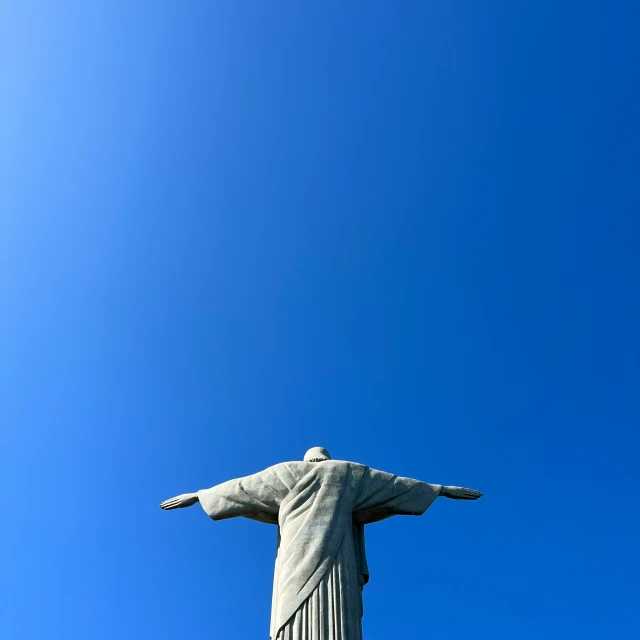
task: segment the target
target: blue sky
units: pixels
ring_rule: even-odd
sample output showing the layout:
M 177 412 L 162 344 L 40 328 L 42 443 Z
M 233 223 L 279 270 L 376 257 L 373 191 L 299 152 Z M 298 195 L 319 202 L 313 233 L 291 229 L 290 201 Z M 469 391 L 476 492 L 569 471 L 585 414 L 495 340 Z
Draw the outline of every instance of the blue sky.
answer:
M 334 456 L 435 483 L 462 484 L 485 492 L 477 504 L 441 500 L 422 518 L 396 518 L 371 526 L 367 535 L 371 581 L 365 591 L 365 639 L 630 639 L 638 633 L 638 426 L 640 422 L 639 165 L 638 2 L 487 1 L 327 2 L 23 2 L 0 3 L 0 477 L 4 489 L 0 584 L 0 636 L 13 639 L 267 639 L 275 529 L 242 519 L 213 524 L 198 507 L 165 514 L 159 501 L 299 457 L 312 445 L 326 446 Z

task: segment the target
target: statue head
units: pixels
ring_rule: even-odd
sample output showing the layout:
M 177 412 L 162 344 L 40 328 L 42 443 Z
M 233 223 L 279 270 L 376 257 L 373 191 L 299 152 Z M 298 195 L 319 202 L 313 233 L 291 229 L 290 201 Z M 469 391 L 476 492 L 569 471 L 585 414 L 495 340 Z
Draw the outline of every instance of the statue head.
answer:
M 313 447 L 307 451 L 304 457 L 304 462 L 320 462 L 328 460 L 331 460 L 331 456 L 327 450 L 321 447 Z

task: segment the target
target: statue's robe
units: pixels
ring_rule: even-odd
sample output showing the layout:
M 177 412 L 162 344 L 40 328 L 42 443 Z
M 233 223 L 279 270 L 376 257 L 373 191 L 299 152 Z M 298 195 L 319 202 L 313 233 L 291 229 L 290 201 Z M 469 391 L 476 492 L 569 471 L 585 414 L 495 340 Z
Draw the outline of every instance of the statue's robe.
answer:
M 278 464 L 254 475 L 229 481 L 198 493 L 199 500 L 206 513 L 215 520 L 241 516 L 278 526 L 278 544 L 274 579 L 270 637 L 275 640 L 361 640 L 362 588 L 368 579 L 364 539 L 364 525 L 395 515 L 421 515 L 439 495 L 441 487 L 375 470 L 356 463 L 329 460 L 321 462 L 291 462 Z

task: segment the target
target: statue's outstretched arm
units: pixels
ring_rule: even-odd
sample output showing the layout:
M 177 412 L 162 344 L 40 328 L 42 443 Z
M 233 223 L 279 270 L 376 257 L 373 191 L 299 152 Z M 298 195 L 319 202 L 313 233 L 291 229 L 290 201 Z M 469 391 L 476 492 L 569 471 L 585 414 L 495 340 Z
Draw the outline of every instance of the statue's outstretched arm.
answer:
M 227 481 L 207 489 L 203 489 L 195 493 L 189 493 L 180 495 L 161 503 L 160 507 L 165 510 L 171 510 L 187 507 L 199 502 L 205 513 L 214 520 L 220 520 L 237 517 L 244 517 L 272 524 L 277 524 L 281 495 L 273 486 L 279 487 L 277 475 L 272 467 L 261 472 L 247 476 Z
M 186 493 L 167 500 L 163 502 L 158 506 L 165 510 L 169 510 L 188 507 L 199 502 L 198 493 Z
M 476 500 L 482 497 L 482 493 L 478 492 L 478 491 L 466 488 L 454 486 L 445 486 L 443 485 L 440 492 L 440 496 L 458 500 Z

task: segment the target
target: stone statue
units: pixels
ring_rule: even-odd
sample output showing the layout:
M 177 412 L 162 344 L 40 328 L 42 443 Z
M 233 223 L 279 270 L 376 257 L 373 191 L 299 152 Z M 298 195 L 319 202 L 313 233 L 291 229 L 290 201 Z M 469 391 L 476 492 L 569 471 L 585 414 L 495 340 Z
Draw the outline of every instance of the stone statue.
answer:
M 379 471 L 357 463 L 333 460 L 325 449 L 316 446 L 307 452 L 303 462 L 280 463 L 256 474 L 226 482 L 208 489 L 171 498 L 159 506 L 166 510 L 188 507 L 199 502 L 209 517 L 216 520 L 241 516 L 278 526 L 278 541 L 273 592 L 270 635 L 273 640 L 362 640 L 362 589 L 369 579 L 364 540 L 364 526 L 395 515 L 422 515 L 438 496 L 461 500 L 476 500 L 483 494 L 467 488 L 429 484 Z

